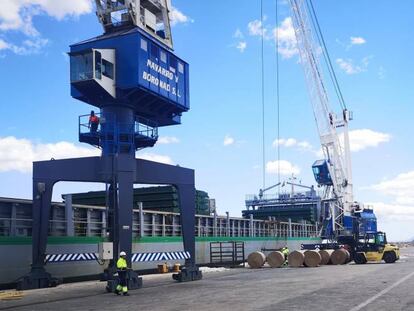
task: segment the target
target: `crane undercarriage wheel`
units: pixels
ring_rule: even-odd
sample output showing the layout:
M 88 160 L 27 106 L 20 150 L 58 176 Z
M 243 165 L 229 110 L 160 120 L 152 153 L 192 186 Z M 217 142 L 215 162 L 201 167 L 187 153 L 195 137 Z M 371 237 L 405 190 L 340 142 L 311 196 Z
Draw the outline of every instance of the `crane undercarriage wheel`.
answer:
M 356 253 L 354 256 L 354 262 L 357 264 L 364 264 L 368 261 L 367 260 L 364 254 L 362 253 Z
M 397 258 L 394 252 L 385 252 L 383 256 L 383 260 L 387 263 L 394 263 L 397 259 Z

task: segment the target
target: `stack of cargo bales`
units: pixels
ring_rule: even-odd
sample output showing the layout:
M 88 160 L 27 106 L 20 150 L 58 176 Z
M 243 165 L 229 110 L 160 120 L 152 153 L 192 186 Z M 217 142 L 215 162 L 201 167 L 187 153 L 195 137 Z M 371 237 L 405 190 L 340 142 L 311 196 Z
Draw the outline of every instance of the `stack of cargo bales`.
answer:
M 210 213 L 209 201 L 209 197 L 208 193 L 204 191 L 196 190 L 196 214 L 203 215 L 209 215 Z
M 134 207 L 138 209 L 138 203 L 142 202 L 144 210 L 149 210 L 180 213 L 179 199 L 177 189 L 172 186 L 159 186 L 155 187 L 135 188 L 133 193 Z M 97 191 L 92 192 L 72 194 L 72 203 L 77 204 L 97 206 L 106 206 L 106 200 L 105 191 Z M 209 215 L 209 197 L 207 192 L 196 190 L 195 204 L 196 214 Z
M 145 210 L 152 210 L 179 213 L 179 205 L 178 194 L 176 188 L 172 186 L 162 186 L 160 187 L 154 187 L 140 188 L 134 189 L 134 204 L 137 205 L 141 201 Z

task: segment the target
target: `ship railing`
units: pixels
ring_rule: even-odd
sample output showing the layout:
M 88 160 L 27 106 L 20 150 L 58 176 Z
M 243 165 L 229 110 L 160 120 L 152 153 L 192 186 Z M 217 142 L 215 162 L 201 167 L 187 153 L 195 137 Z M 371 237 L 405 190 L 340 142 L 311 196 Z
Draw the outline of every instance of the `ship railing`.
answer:
M 230 219 L 229 225 L 224 221 L 219 222 L 216 226 L 212 225 L 195 225 L 195 235 L 198 237 L 318 237 L 317 225 L 306 223 L 270 222 L 255 220 L 251 228 L 249 220 L 243 219 Z M 176 224 L 171 224 L 151 222 L 143 222 L 142 231 L 139 222 L 134 221 L 133 228 L 133 235 L 135 238 L 140 237 L 176 237 L 181 236 L 181 227 L 179 224 L 179 218 L 177 217 Z M 73 221 L 73 236 L 96 237 L 107 237 L 109 229 L 104 221 L 89 221 L 84 218 Z M 0 218 L 0 236 L 30 236 L 32 228 L 32 220 L 23 218 Z M 49 236 L 67 236 L 67 221 L 63 219 L 60 220 L 50 220 L 49 225 Z M 154 212 L 145 211 L 146 216 L 156 215 L 161 216 Z M 203 215 L 198 217 L 203 220 Z M 226 218 L 221 219 L 226 221 Z
M 2 217 L 4 218 L 0 218 L 0 236 L 31 236 L 32 228 L 32 219 L 24 218 L 6 218 Z
M 236 217 L 205 215 L 196 215 L 195 224 L 195 236 L 200 237 L 318 237 L 319 228 L 317 224 L 306 222 L 281 222 L 274 219 L 264 220 L 254 220 Z M 53 203 L 49 227 L 49 236 L 95 236 L 108 237 L 107 218 L 107 210 L 103 207 L 84 205 L 72 205 L 72 212 L 66 211 L 65 203 Z M 133 238 L 146 237 L 174 237 L 181 236 L 180 214 L 176 213 L 134 209 L 133 224 Z M 31 209 L 29 200 L 18 202 L 11 201 L 7 206 L 8 210 L 3 207 L 7 205 L 2 205 L 2 215 L 25 215 L 25 217 L 6 217 L 0 218 L 0 236 L 30 236 L 32 231 Z
M 74 224 L 74 234 L 75 236 L 96 237 L 105 237 L 106 235 L 107 228 L 106 227 L 106 223 L 105 223 L 101 221 L 75 221 Z
M 293 200 L 293 199 L 298 200 L 308 200 L 313 198 L 315 197 L 310 197 L 307 192 L 295 192 L 293 196 L 291 193 L 285 192 L 282 193 L 278 194 L 263 194 L 260 198 L 260 196 L 256 194 L 252 194 L 246 195 L 245 200 L 248 201 L 272 200 L 284 201 Z
M 133 229 L 133 236 L 134 238 L 145 237 L 177 237 L 181 236 L 181 225 L 174 225 L 158 224 L 144 223 L 142 231 L 140 225 L 134 223 L 132 227 Z

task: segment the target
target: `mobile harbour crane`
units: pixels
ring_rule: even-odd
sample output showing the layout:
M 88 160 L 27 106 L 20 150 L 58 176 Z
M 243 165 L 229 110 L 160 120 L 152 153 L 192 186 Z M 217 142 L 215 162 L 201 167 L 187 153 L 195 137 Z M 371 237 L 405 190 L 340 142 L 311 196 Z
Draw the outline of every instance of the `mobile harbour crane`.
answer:
M 396 246 L 387 244 L 385 233 L 377 231 L 376 219 L 372 210 L 363 208 L 361 203 L 354 201 L 351 158 L 349 136 L 349 123 L 352 119 L 352 114 L 347 108 L 332 65 L 314 8 L 312 0 L 289 0 L 292 13 L 296 39 L 302 66 L 304 71 L 311 102 L 324 156 L 323 160 L 317 161 L 311 166 L 318 186 L 324 187 L 324 194 L 321 201 L 326 210 L 326 220 L 323 225 L 321 233 L 322 237 L 333 239 L 340 244 L 347 244 L 350 248 L 352 257 L 356 263 L 363 263 L 383 260 L 389 264 L 399 259 L 399 250 Z M 342 110 L 338 117 L 331 108 L 326 85 L 325 85 L 319 59 L 321 53 L 324 57 L 325 62 Z

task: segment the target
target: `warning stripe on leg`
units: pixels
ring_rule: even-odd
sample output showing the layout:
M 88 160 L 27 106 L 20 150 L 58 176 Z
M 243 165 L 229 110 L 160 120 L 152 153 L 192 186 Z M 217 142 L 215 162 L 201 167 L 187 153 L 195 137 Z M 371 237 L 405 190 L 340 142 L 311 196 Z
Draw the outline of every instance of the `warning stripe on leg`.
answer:
M 62 263 L 67 262 L 86 261 L 94 261 L 98 260 L 98 255 L 95 253 L 67 253 L 65 254 L 46 254 L 45 261 L 45 263 Z
M 182 260 L 191 258 L 190 254 L 191 253 L 183 251 L 179 251 L 181 252 L 165 252 L 143 253 L 137 253 L 132 255 L 132 262 L 150 262 L 163 261 L 167 261 Z

